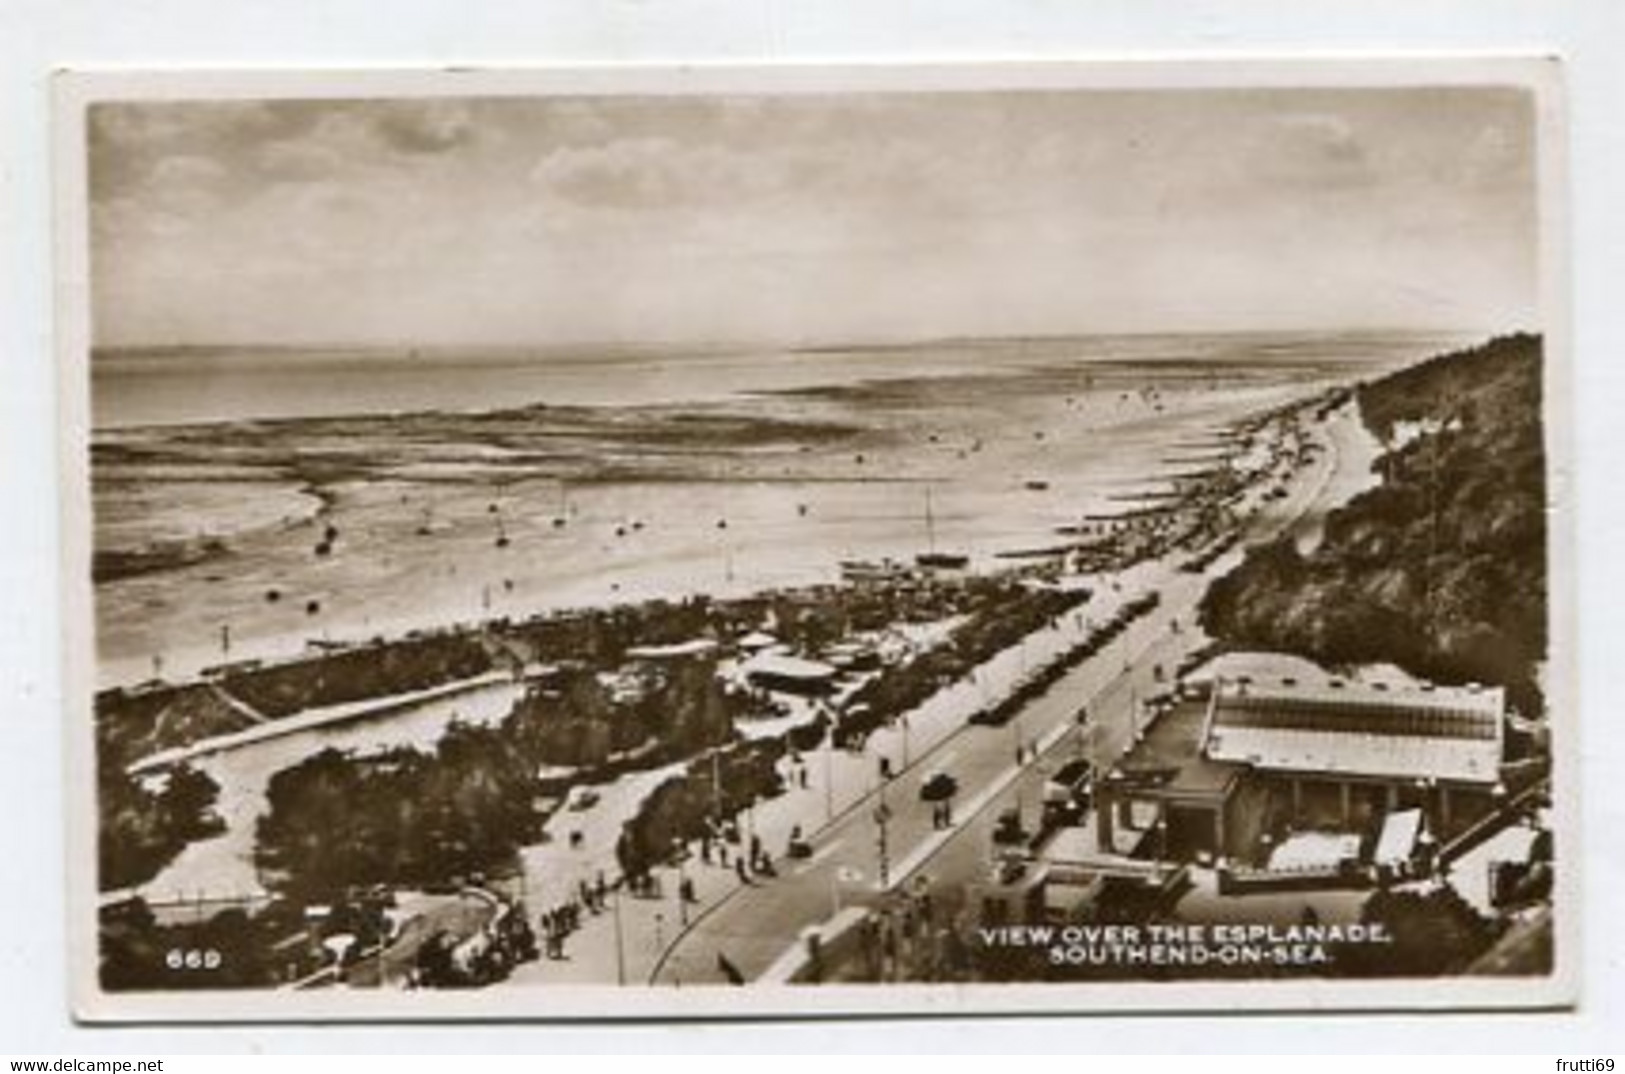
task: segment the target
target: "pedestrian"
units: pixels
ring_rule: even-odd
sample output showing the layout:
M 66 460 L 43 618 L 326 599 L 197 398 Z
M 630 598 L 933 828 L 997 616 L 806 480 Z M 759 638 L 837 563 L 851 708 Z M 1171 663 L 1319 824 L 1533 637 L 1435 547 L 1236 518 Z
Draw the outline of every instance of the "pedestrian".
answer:
M 604 905 L 606 901 L 608 888 L 606 881 L 604 872 L 599 870 L 596 877 L 595 886 L 595 893 L 600 906 Z
M 738 878 L 742 883 L 749 883 L 749 877 L 747 873 L 745 861 L 743 857 L 735 858 L 735 871 Z
M 753 833 L 750 838 L 749 845 L 750 858 L 753 865 L 759 860 L 762 854 L 762 845 L 760 837 Z
M 808 768 L 803 764 L 798 770 L 798 778 L 799 784 L 802 789 L 807 789 L 809 784 L 808 781 Z

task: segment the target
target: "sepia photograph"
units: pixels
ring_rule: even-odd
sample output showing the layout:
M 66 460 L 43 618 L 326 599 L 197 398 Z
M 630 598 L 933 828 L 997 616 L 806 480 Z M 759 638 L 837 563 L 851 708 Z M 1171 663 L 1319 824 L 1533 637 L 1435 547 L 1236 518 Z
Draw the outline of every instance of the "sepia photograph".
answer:
M 77 1015 L 91 1020 L 508 1017 L 1545 1006 L 1573 1001 L 1572 660 L 1568 642 L 1562 276 L 1552 267 L 1562 123 L 1550 62 L 1439 60 L 347 73 L 64 74 L 57 85 L 63 486 L 69 623 L 70 906 Z

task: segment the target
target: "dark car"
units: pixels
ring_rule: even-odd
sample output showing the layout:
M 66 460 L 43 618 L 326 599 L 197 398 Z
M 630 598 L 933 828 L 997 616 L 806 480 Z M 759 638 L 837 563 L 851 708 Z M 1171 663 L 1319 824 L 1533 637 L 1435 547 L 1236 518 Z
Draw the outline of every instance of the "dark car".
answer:
M 1088 760 L 1079 758 L 1068 762 L 1046 780 L 1042 794 L 1043 811 L 1046 819 L 1052 821 L 1064 821 L 1076 818 L 1089 803 L 1094 772 L 1092 764 Z
M 922 801 L 941 802 L 950 799 L 957 793 L 957 781 L 950 775 L 944 772 L 938 771 L 929 775 L 922 783 L 920 789 L 920 797 Z
M 1008 723 L 1015 713 L 1017 706 L 1009 704 L 1000 704 L 992 707 L 979 709 L 969 717 L 968 723 L 973 725 L 995 727 L 999 727 Z
M 1028 836 L 1023 827 L 1020 811 L 1012 808 L 1004 810 L 999 816 L 991 838 L 995 845 L 1006 846 L 1023 843 Z

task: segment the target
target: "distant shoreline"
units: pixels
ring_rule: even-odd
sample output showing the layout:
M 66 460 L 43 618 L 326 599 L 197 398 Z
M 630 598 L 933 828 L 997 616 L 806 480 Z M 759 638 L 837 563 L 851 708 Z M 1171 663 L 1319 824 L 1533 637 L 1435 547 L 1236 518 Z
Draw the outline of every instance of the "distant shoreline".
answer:
M 1180 365 L 1213 373 L 1276 362 L 1287 368 L 1309 347 L 1322 359 L 1341 360 L 1365 370 L 1397 350 L 1405 363 L 1482 336 L 1448 330 L 1373 330 L 1369 331 L 1098 334 L 787 347 L 767 345 L 585 345 L 581 347 L 466 346 L 388 347 L 205 346 L 97 348 L 91 354 L 93 436 L 198 426 L 429 413 L 474 414 L 534 405 L 741 402 L 754 395 L 794 394 L 808 397 L 870 385 L 949 375 L 978 375 L 1047 364 L 1087 365 L 1100 374 L 1169 369 Z M 690 386 L 683 394 L 649 396 L 650 371 L 680 369 Z M 494 376 L 536 389 L 524 399 L 477 391 L 478 382 Z M 405 378 L 439 382 L 396 401 L 379 385 L 386 373 L 390 382 Z M 294 405 L 272 405 L 291 386 L 313 395 Z M 653 379 L 670 388 L 671 380 L 662 374 Z M 199 405 L 228 409 L 205 414 Z M 564 394 L 551 398 L 549 384 Z

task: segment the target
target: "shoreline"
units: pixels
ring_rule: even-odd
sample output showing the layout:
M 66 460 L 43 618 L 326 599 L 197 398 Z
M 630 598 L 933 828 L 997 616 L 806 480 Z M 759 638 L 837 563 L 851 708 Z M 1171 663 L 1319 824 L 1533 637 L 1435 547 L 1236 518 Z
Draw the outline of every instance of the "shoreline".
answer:
M 182 568 L 97 590 L 100 685 L 105 687 L 186 674 L 239 659 L 296 657 L 312 637 L 355 640 L 549 609 L 622 605 L 645 599 L 705 593 L 735 597 L 764 589 L 835 582 L 838 561 L 896 558 L 931 546 L 923 496 L 937 490 L 937 540 L 991 564 L 1005 551 L 1031 548 L 1033 537 L 1092 515 L 1124 514 L 1147 495 L 1166 496 L 1189 474 L 1164 475 L 1160 458 L 1193 428 L 1228 427 L 1318 388 L 1315 382 L 1187 398 L 1193 417 L 1157 415 L 1151 404 L 1101 399 L 1075 436 L 1064 435 L 1080 418 L 1057 402 L 1046 417 L 1052 437 L 1007 437 L 978 457 L 982 433 L 973 425 L 939 436 L 917 417 L 881 418 L 866 438 L 884 437 L 891 447 L 850 454 L 789 444 L 741 456 L 741 466 L 658 476 L 605 475 L 605 481 L 535 477 L 503 485 L 493 475 L 422 482 L 420 475 L 324 485 L 333 498 L 323 518 L 343 531 L 329 560 L 312 560 L 308 541 L 318 541 L 321 519 L 232 544 L 230 563 Z M 515 546 L 507 555 L 491 547 L 491 534 L 506 531 Z M 433 511 L 434 540 L 410 532 Z M 1103 454 L 1095 444 L 1104 436 L 1122 446 Z M 319 613 L 298 614 L 306 602 L 319 602 Z
M 1108 493 L 1107 498 L 1122 504 L 1115 514 L 1083 514 L 1082 522 L 1054 529 L 1068 538 L 1093 534 L 1093 540 L 1074 540 L 1043 547 L 1014 548 L 982 557 L 966 576 L 1023 575 L 1046 569 L 1066 571 L 1066 557 L 1091 549 L 1101 552 L 1085 573 L 1098 574 L 1122 569 L 1152 554 L 1135 549 L 1138 532 L 1198 511 L 1207 497 L 1231 502 L 1248 478 L 1235 465 L 1258 431 L 1281 417 L 1321 407 L 1345 389 L 1324 390 L 1260 410 L 1231 423 L 1232 433 L 1223 441 L 1230 449 L 1215 456 L 1223 462 L 1192 475 L 1197 479 L 1185 488 L 1133 494 Z M 510 614 L 456 619 L 428 627 L 399 625 L 394 631 L 386 620 L 371 636 L 310 642 L 307 634 L 302 651 L 262 657 L 245 657 L 199 668 L 197 674 L 175 678 L 161 676 L 107 685 L 96 691 L 98 703 L 205 684 L 229 685 L 230 675 L 319 664 L 334 654 L 390 647 L 409 641 L 438 638 L 468 638 L 496 628 L 570 621 L 597 612 L 629 612 L 638 616 L 660 607 L 697 598 L 727 602 L 813 593 L 829 587 L 854 585 L 836 576 L 809 584 L 703 588 L 621 593 L 617 599 L 539 607 L 522 618 Z M 1211 522 L 1186 521 L 1190 534 L 1205 532 L 1204 546 L 1223 541 L 1225 535 L 1213 530 Z M 886 483 L 909 482 L 931 487 L 927 478 L 889 478 Z M 953 577 L 923 568 L 909 568 L 914 575 Z M 834 554 L 819 570 L 835 572 Z M 332 511 L 335 499 L 322 497 L 325 510 Z M 1149 478 L 1138 482 L 1142 488 L 1155 482 Z M 374 699 L 387 704 L 387 696 Z

